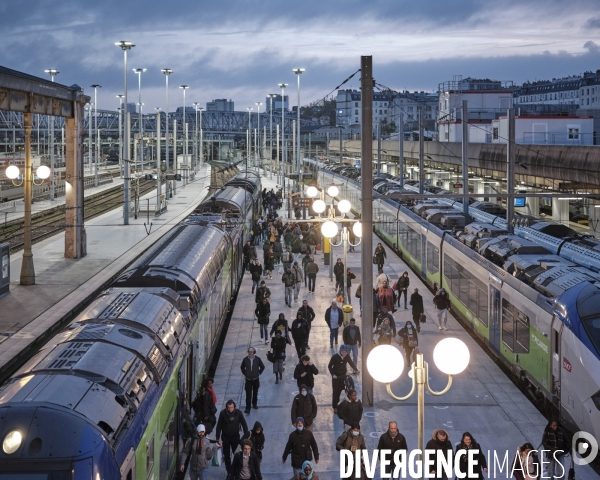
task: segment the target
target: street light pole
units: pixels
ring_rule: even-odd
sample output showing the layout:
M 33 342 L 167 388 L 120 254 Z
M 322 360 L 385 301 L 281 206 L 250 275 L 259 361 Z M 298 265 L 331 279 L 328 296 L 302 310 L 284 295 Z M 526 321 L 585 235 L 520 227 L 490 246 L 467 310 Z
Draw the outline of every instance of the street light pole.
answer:
M 129 225 L 129 208 L 130 180 L 129 157 L 130 147 L 129 132 L 128 117 L 126 114 L 126 125 L 124 131 L 124 152 L 123 156 L 124 170 L 124 203 L 123 207 L 124 225 Z M 134 47 L 135 45 L 128 41 L 121 41 L 115 44 L 122 49 L 124 54 L 124 98 L 123 102 L 127 109 L 127 51 Z
M 97 89 L 102 87 L 101 85 L 95 84 L 90 87 L 94 88 L 94 108 L 95 128 L 97 136 L 97 140 L 98 144 L 96 146 L 96 158 L 95 167 L 94 186 L 97 187 L 98 185 L 98 166 L 100 149 L 99 142 L 99 138 L 100 138 L 98 130 L 97 107 Z
M 184 150 L 183 155 L 183 162 L 182 166 L 186 164 L 186 169 L 184 173 L 183 180 L 185 185 L 186 176 L 188 164 L 187 163 L 188 145 L 186 113 L 186 91 L 190 87 L 187 85 L 181 85 L 180 87 L 183 91 L 183 107 L 182 128 L 183 128 L 182 132 L 184 136 L 183 141 Z
M 273 99 L 277 94 L 269 94 L 268 96 L 270 100 L 270 110 L 269 139 L 269 147 L 270 155 L 269 153 L 270 165 L 270 178 L 272 181 L 273 175 L 273 160 L 272 156 L 273 152 L 272 144 L 273 136 L 272 126 L 273 118 Z
M 170 147 L 168 135 L 169 129 L 169 114 L 168 95 L 169 85 L 168 78 L 169 80 L 169 75 L 173 72 L 172 69 L 165 68 L 160 71 L 165 75 L 166 85 L 166 101 L 165 112 L 166 116 L 165 137 L 165 142 L 166 152 L 165 156 L 166 166 L 166 173 L 169 174 L 170 170 L 169 157 L 169 153 Z
M 283 191 L 284 197 L 286 192 L 285 178 L 286 160 L 286 153 L 287 147 L 285 144 L 285 94 L 284 96 L 285 88 L 289 85 L 285 83 L 281 83 L 277 85 L 281 88 L 281 103 L 282 111 L 281 134 L 282 160 L 282 181 Z M 291 218 L 290 207 L 290 201 L 288 197 L 287 207 L 288 213 L 288 218 Z
M 297 159 L 298 181 L 298 190 L 300 190 L 300 186 L 303 180 L 303 166 L 301 162 L 300 141 L 300 75 L 306 70 L 303 68 L 297 68 L 292 71 L 297 75 L 298 84 L 297 101 L 297 120 L 296 124 L 297 132 Z
M 52 202 L 55 198 L 55 188 L 54 167 L 55 163 L 54 152 L 54 117 L 52 114 L 51 118 L 52 118 L 50 126 L 50 172 L 51 170 L 50 178 L 50 199 Z M 51 76 L 51 80 L 54 84 L 54 77 L 60 73 L 57 69 L 48 69 L 44 71 Z M 38 155 L 39 153 L 39 115 L 38 117 Z
M 157 162 L 157 169 L 156 167 L 157 175 L 157 201 L 156 214 L 159 215 L 161 211 L 161 203 L 160 199 L 161 195 L 161 159 L 160 142 L 161 138 L 160 133 L 160 107 L 155 107 L 156 113 L 156 140 Z
M 260 107 L 262 104 L 262 102 L 254 102 L 257 106 L 257 128 L 255 138 L 255 159 L 257 156 L 257 162 L 255 161 L 260 167 L 261 161 L 261 157 L 262 157 L 260 149 L 261 145 L 260 138 Z
M 203 107 L 199 107 L 200 116 L 199 117 L 200 138 L 199 159 L 200 157 L 200 167 L 202 167 L 204 162 L 203 163 L 204 158 L 203 147 L 203 136 L 202 119 L 202 115 Z
M 250 156 L 251 148 L 250 150 L 251 136 L 251 112 L 253 108 L 254 107 L 247 107 L 248 113 L 248 120 L 247 141 L 247 145 L 246 166 L 246 170 L 248 170 L 248 159 Z
M 93 134 L 92 130 L 93 126 L 93 102 L 88 105 L 88 160 L 90 175 L 92 172 L 92 166 L 93 138 Z
M 119 116 L 119 161 L 120 173 L 123 177 L 123 141 L 122 136 L 123 124 L 122 120 L 123 114 L 123 95 L 116 95 L 120 99 Z
M 195 112 L 196 115 L 195 120 L 195 124 L 194 145 L 194 161 L 193 159 L 194 167 L 194 172 L 196 172 L 197 166 L 199 162 L 198 161 L 198 108 L 199 102 L 194 102 Z
M 141 74 L 147 70 L 144 68 L 137 68 L 132 70 L 138 75 L 138 98 L 139 112 L 138 119 L 139 123 L 138 127 L 138 131 L 140 143 L 139 150 L 139 154 L 141 165 L 141 170 L 143 171 L 144 160 L 143 157 L 143 116 L 142 112 L 141 89 Z

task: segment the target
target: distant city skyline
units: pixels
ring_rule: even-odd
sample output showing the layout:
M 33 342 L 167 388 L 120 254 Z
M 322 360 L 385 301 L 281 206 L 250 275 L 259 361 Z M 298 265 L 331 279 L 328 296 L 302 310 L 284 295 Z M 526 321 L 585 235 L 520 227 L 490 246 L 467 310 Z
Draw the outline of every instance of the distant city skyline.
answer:
M 78 84 L 90 95 L 90 85 L 99 83 L 98 108 L 115 110 L 119 104 L 116 94 L 122 93 L 123 75 L 122 52 L 113 42 L 130 39 L 136 46 L 129 53 L 129 68 L 147 68 L 142 75 L 142 99 L 148 112 L 165 104 L 164 77 L 159 69 L 171 67 L 169 103 L 171 111 L 182 105 L 180 84 L 188 84 L 187 101 L 204 104 L 220 97 L 234 100 L 236 110 L 244 110 L 270 93 L 280 93 L 277 83 L 289 83 L 290 109 L 296 105 L 296 76 L 291 70 L 297 66 L 307 69 L 301 78 L 301 105 L 321 99 L 359 68 L 360 55 L 373 55 L 375 80 L 397 90 L 435 92 L 438 84 L 459 75 L 520 83 L 580 74 L 600 69 L 600 16 L 597 0 L 571 0 L 568 7 L 560 0 L 506 0 L 492 4 L 470 0 L 433 0 L 417 3 L 404 0 L 382 0 L 371 4 L 308 1 L 288 4 L 266 0 L 257 5 L 238 0 L 209 5 L 176 0 L 168 3 L 149 0 L 141 4 L 116 2 L 66 1 L 59 4 L 33 0 L 25 5 L 9 0 L 0 4 L 0 23 L 5 41 L 0 45 L 1 65 L 45 78 L 44 69 L 57 68 L 60 72 L 55 81 L 67 85 Z M 137 76 L 129 71 L 129 94 L 137 96 Z M 359 88 L 359 73 L 342 88 Z

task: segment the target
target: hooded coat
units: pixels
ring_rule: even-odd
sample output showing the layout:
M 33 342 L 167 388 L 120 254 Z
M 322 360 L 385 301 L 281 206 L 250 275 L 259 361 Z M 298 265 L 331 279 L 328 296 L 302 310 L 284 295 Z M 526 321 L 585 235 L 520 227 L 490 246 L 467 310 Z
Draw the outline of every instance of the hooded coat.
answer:
M 297 381 L 299 389 L 304 383 L 308 388 L 313 389 L 315 384 L 314 379 L 314 375 L 317 375 L 319 372 L 317 368 L 314 364 L 308 365 L 305 366 L 301 360 L 296 366 L 294 373 L 294 377 Z M 306 375 L 302 376 L 302 373 L 306 373 Z
M 466 473 L 466 477 L 463 478 L 472 479 L 479 479 L 483 480 L 485 478 L 484 475 L 483 469 L 487 468 L 487 464 L 486 457 L 482 450 L 480 445 L 473 439 L 471 445 L 469 448 L 462 442 L 458 445 L 456 449 L 457 451 L 462 449 L 467 450 L 479 450 L 479 453 L 475 457 L 477 461 L 477 465 L 473 467 L 474 472 L 475 476 L 468 476 L 469 468 L 468 455 L 462 455 L 459 460 L 460 471 Z
M 450 307 L 450 301 L 447 293 L 445 289 L 441 288 L 434 297 L 433 300 L 434 305 L 435 305 L 438 310 L 449 309 Z
M 353 436 L 352 429 L 347 430 L 336 441 L 336 451 L 351 450 L 352 446 L 356 446 L 356 450 L 366 450 L 366 447 L 363 435 L 360 432 L 357 436 Z
M 318 408 L 316 400 L 313 394 L 308 393 L 305 397 L 300 393 L 293 398 L 291 409 L 291 420 L 294 425 L 298 417 L 303 417 L 305 422 L 305 426 L 311 426 L 317 415 Z M 302 385 L 302 387 L 307 388 L 307 385 Z
M 236 404 L 232 400 L 228 400 L 225 405 L 233 403 L 234 407 L 233 412 L 229 412 L 226 407 L 220 412 L 216 427 L 216 439 L 223 438 L 240 438 L 240 429 L 242 429 L 245 436 L 248 432 L 248 429 L 246 421 L 241 411 L 236 408 Z
M 247 434 L 242 437 L 242 440 L 246 439 L 252 441 L 252 450 L 257 454 L 258 458 L 262 461 L 262 451 L 264 447 L 265 441 L 264 430 L 260 422 L 256 421 L 252 429 Z M 260 428 L 261 432 L 257 433 Z
M 296 429 L 290 434 L 282 456 L 283 461 L 285 461 L 290 453 L 292 458 L 291 463 L 293 468 L 301 468 L 303 464 L 306 460 L 313 461 L 313 454 L 315 460 L 319 461 L 319 453 L 317 444 L 311 431 L 304 429 L 300 431 Z
M 214 454 L 218 448 L 217 446 L 211 447 L 211 443 L 215 443 L 205 436 L 201 438 L 195 435 L 188 439 L 184 448 L 180 455 L 179 464 L 184 466 L 186 458 L 190 458 L 189 466 L 192 477 L 205 470 L 211 466 L 211 461 Z
M 307 460 L 303 463 L 301 468 L 302 472 L 294 475 L 290 480 L 319 480 L 319 476 L 314 470 L 314 464 L 310 461 Z M 312 473 L 308 475 L 306 473 L 306 466 L 310 466 Z
M 443 429 L 435 429 L 432 434 L 432 439 L 427 442 L 425 449 L 428 450 L 436 450 L 436 455 L 431 457 L 434 461 L 434 469 L 438 462 L 438 456 L 442 455 L 446 455 L 449 451 L 451 456 L 453 453 L 453 447 L 451 442 L 450 442 L 448 433 Z M 438 432 L 446 432 L 446 440 L 442 441 L 437 438 Z M 437 472 L 436 478 L 441 478 L 446 479 L 444 472 Z
M 565 432 L 558 423 L 558 421 L 553 419 L 549 421 L 544 431 L 542 438 L 542 444 L 545 450 L 549 450 L 553 452 L 561 450 L 565 453 L 571 452 L 571 443 Z M 555 432 L 551 427 L 552 422 L 557 422 L 558 426 Z

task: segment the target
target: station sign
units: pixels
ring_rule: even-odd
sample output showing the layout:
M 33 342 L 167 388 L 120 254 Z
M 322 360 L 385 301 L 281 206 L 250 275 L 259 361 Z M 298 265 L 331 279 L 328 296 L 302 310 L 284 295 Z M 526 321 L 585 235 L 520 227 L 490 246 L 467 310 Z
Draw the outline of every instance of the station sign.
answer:
M 463 184 L 461 183 L 456 183 L 452 186 L 455 186 L 453 187 L 457 189 L 459 188 L 463 188 Z
M 312 204 L 313 199 L 309 198 L 294 198 L 293 197 L 292 202 L 293 207 L 300 207 L 298 208 L 306 207 L 310 207 Z
M 167 180 L 170 180 L 181 181 L 181 174 L 167 174 L 166 177 Z

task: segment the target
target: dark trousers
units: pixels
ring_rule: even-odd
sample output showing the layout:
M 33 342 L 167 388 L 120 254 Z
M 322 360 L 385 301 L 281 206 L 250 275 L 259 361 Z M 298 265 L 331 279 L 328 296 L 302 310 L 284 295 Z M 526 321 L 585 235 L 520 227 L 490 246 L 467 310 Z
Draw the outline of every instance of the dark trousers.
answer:
M 306 351 L 307 339 L 294 339 L 294 342 L 297 354 L 299 359 L 306 354 Z
M 339 401 L 340 395 L 345 389 L 345 382 L 344 384 L 345 376 L 339 376 L 335 379 L 332 378 L 332 404 L 333 408 L 337 408 Z
M 240 442 L 240 438 L 239 434 L 235 437 L 228 437 L 222 436 L 223 445 L 222 445 L 224 461 L 226 468 L 227 473 L 230 473 L 231 467 L 231 454 L 235 452 Z
M 415 317 L 413 314 L 413 322 L 415 325 L 417 332 L 420 333 L 420 314 L 419 314 Z
M 251 404 L 257 406 L 257 398 L 259 386 L 260 386 L 259 380 L 258 378 L 252 380 L 246 379 L 245 383 L 246 399 L 246 409 L 250 409 Z
M 400 289 L 402 290 L 398 290 L 398 306 L 402 305 L 401 304 L 401 299 L 403 293 L 404 296 L 404 300 L 405 308 L 407 305 L 407 289 Z
M 316 273 L 309 273 L 308 276 L 308 287 L 310 292 L 314 292 L 315 291 L 316 277 Z
M 341 290 L 343 286 L 343 277 L 341 276 L 337 277 L 336 276 L 336 280 L 335 287 L 336 291 L 341 291 Z
M 307 275 L 306 271 L 304 271 L 304 281 L 305 287 L 307 286 L 307 282 L 308 274 Z

